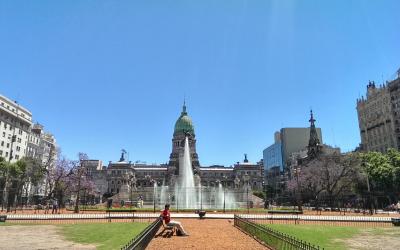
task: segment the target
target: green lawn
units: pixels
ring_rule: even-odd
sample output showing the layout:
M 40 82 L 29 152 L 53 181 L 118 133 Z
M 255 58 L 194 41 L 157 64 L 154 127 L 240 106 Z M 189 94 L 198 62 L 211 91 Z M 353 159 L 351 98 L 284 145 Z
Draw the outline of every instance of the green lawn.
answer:
M 337 226 L 317 225 L 293 225 L 269 224 L 265 225 L 278 231 L 295 237 L 301 240 L 309 242 L 312 244 L 317 245 L 326 249 L 333 249 L 337 250 L 342 249 L 346 249 L 344 242 L 340 241 L 336 241 L 336 239 L 345 239 L 350 238 L 360 233 L 365 229 L 357 227 L 341 227 Z
M 97 249 L 119 249 L 131 240 L 134 236 L 138 234 L 150 224 L 147 223 L 96 223 L 92 224 L 81 224 L 59 225 L 60 231 L 66 238 L 68 240 L 84 244 L 92 244 L 97 246 Z

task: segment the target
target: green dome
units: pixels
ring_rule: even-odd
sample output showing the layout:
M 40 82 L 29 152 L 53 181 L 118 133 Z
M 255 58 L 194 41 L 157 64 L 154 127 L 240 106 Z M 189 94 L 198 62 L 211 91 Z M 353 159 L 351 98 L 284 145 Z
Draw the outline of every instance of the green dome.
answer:
M 191 119 L 188 115 L 186 111 L 186 107 L 184 103 L 182 114 L 181 112 L 181 114 L 177 121 L 176 121 L 174 130 L 174 134 L 177 133 L 181 132 L 185 133 L 189 133 L 193 135 L 194 135 L 194 127 Z

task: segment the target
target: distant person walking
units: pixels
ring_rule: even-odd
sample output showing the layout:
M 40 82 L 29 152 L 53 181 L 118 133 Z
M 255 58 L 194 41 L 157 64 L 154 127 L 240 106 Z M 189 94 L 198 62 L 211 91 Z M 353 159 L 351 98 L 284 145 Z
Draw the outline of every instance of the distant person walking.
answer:
M 143 197 L 141 194 L 138 199 L 138 206 L 139 208 L 143 208 L 143 202 L 144 204 Z
M 58 209 L 58 203 L 57 199 L 55 199 L 53 200 L 52 209 L 52 214 L 57 213 Z
M 48 214 L 50 209 L 50 201 L 48 200 L 44 202 L 45 210 L 45 214 Z

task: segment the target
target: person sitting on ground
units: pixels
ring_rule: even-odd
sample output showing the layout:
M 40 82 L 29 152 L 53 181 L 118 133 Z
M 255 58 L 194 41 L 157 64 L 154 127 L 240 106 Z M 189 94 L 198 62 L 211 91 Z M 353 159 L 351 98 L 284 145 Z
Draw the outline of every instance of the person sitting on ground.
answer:
M 189 235 L 184 229 L 181 223 L 177 221 L 171 221 L 170 218 L 170 210 L 169 212 L 170 205 L 168 204 L 166 204 L 164 209 L 161 215 L 167 226 L 177 227 L 180 232 L 181 235 L 184 236 L 189 236 Z

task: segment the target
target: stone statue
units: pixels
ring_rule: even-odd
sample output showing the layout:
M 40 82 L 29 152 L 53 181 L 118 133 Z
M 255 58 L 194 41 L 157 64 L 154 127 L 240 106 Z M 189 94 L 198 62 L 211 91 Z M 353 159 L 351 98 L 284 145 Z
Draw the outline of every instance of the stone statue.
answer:
M 136 187 L 137 183 L 137 180 L 135 176 L 135 174 L 133 174 L 130 179 L 131 184 L 130 185 L 132 189 L 136 191 L 137 189 L 137 185 Z
M 238 189 L 240 186 L 240 180 L 237 175 L 234 181 L 235 187 L 235 189 Z
M 195 185 L 196 187 L 200 185 L 201 181 L 201 179 L 199 175 L 197 174 L 194 175 L 194 179 Z
M 125 160 L 124 154 L 125 155 L 127 153 L 126 150 L 122 149 L 121 152 L 121 156 L 119 162 L 124 162 Z

